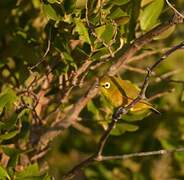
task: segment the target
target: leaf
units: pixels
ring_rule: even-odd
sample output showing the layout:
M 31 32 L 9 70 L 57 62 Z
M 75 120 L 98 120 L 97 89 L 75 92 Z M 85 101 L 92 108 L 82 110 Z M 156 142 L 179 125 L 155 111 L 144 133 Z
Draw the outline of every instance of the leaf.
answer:
M 98 49 L 97 50 L 91 58 L 94 60 L 99 60 L 100 58 L 101 57 L 109 53 L 109 50 L 105 47 Z
M 141 110 L 143 111 L 132 112 L 134 113 L 130 112 L 128 114 L 122 115 L 122 119 L 129 122 L 138 121 L 142 120 L 148 116 L 150 115 L 151 111 L 149 110 Z
M 46 0 L 51 4 L 53 4 L 58 2 L 58 0 Z
M 127 16 L 127 13 L 122 10 L 122 9 L 118 7 L 119 8 L 117 8 L 108 16 L 112 19 L 116 19 L 119 18 L 123 16 Z
M 10 104 L 14 103 L 15 102 L 17 98 L 16 94 L 12 89 L 8 88 L 7 89 L 3 91 L 0 95 L 0 108 L 3 108 Z
M 91 44 L 91 39 L 90 41 L 88 30 L 85 26 L 81 19 L 76 18 L 75 21 L 76 24 L 75 31 L 78 32 L 79 35 L 81 40 L 84 42 L 89 43 L 87 44 Z
M 20 153 L 21 153 L 21 151 L 15 148 L 10 148 L 6 146 L 2 146 L 2 149 L 5 154 L 10 157 L 10 160 L 8 162 L 8 167 L 15 167 L 17 165 Z
M 76 7 L 76 8 L 83 9 L 81 8 L 85 8 L 86 4 L 86 1 L 88 0 L 76 0 L 76 5 L 75 3 Z
M 123 25 L 128 23 L 130 18 L 127 14 L 128 13 L 124 12 L 121 8 L 117 8 L 108 16 L 112 19 L 116 21 L 115 22 L 119 25 Z
M 21 172 L 17 173 L 16 174 L 16 180 L 25 180 L 23 179 L 28 180 L 34 180 L 32 179 L 37 180 L 41 180 L 40 174 L 39 172 L 39 168 L 37 163 L 30 165 Z
M 54 20 L 54 21 L 58 21 L 59 20 L 59 16 L 56 11 L 52 6 L 53 5 L 48 4 L 44 4 L 43 7 L 43 11 L 47 16 L 48 18 Z
M 88 102 L 87 107 L 88 111 L 92 113 L 94 117 L 95 120 L 99 120 L 100 118 L 100 116 L 99 111 L 95 105 L 92 100 Z
M 6 180 L 6 179 L 10 180 L 10 177 L 5 169 L 1 166 L 0 167 L 0 178 L 2 178 L 2 180 Z
M 180 102 L 183 103 L 184 103 L 184 84 L 180 95 Z
M 110 3 L 115 4 L 113 5 L 121 6 L 129 2 L 129 0 L 110 0 Z
M 114 28 L 112 24 L 106 24 L 108 25 L 103 25 L 95 29 L 95 31 L 98 37 L 107 43 L 112 40 L 114 33 Z
M 72 13 L 75 7 L 76 0 L 64 0 L 64 8 L 67 13 Z
M 135 36 L 136 32 L 136 27 L 138 19 L 140 12 L 140 6 L 141 0 L 132 0 L 131 3 L 132 1 L 131 6 L 131 10 L 129 16 L 130 14 L 130 18 L 127 31 L 128 35 L 127 36 L 127 41 L 128 45 L 133 39 L 134 41 L 136 34 Z
M 21 119 L 26 115 L 30 113 L 32 111 L 28 108 L 23 109 L 19 114 L 18 113 L 17 119 Z
M 138 128 L 138 126 L 126 123 L 121 123 L 117 124 L 115 128 L 111 131 L 111 135 L 113 135 L 117 136 L 121 135 L 127 131 L 130 132 L 136 131 Z
M 153 39 L 155 40 L 159 40 L 164 39 L 170 36 L 174 31 L 176 26 L 174 25 L 172 26 L 165 31 L 160 34 Z
M 147 5 L 153 1 L 155 0 L 142 0 L 141 3 L 141 7 L 143 7 Z
M 159 17 L 162 11 L 164 4 L 164 0 L 155 0 L 152 2 L 147 6 L 146 6 L 141 14 L 140 19 L 140 26 L 143 31 L 146 31 L 150 29 L 156 24 Z
M 6 134 L 0 135 L 0 141 L 5 140 L 11 139 L 12 138 L 18 134 L 19 132 L 19 130 L 13 130 L 15 131 L 8 132 L 4 133 Z
M 130 17 L 128 16 L 125 16 L 115 19 L 115 22 L 119 25 L 124 25 L 128 23 L 130 19 Z
M 4 126 L 3 129 L 6 130 L 11 130 L 11 129 L 16 127 L 17 119 L 17 114 L 15 113 L 13 113 L 11 117 L 6 121 Z

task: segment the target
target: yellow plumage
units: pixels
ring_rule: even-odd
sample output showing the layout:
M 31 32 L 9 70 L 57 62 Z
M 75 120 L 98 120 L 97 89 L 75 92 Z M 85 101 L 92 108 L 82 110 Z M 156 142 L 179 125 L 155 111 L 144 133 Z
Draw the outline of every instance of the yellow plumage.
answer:
M 100 81 L 99 86 L 101 93 L 105 96 L 107 100 L 109 100 L 111 104 L 115 107 L 124 106 L 128 105 L 129 103 L 139 95 L 140 91 L 140 90 L 137 86 L 133 84 L 129 81 L 127 80 L 123 80 L 117 77 L 111 76 L 104 76 Z M 133 107 L 129 110 L 132 112 L 142 111 L 143 110 L 150 109 L 154 111 L 158 112 L 150 103 L 145 100 L 142 100 L 139 102 Z

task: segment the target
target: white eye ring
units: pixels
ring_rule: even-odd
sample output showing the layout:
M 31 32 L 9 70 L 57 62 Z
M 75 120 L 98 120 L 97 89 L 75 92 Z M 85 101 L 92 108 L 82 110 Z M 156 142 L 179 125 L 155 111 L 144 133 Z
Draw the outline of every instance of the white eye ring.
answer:
M 104 84 L 104 88 L 109 89 L 110 88 L 110 84 L 111 83 L 107 82 Z

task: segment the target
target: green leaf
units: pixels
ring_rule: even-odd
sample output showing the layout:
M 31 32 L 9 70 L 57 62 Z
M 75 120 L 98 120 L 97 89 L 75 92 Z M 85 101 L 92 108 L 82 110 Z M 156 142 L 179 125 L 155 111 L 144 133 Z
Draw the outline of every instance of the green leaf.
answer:
M 112 19 L 116 19 L 119 18 L 123 16 L 127 16 L 127 13 L 122 10 L 122 9 L 118 7 L 119 8 L 117 8 L 108 16 Z
M 37 180 L 42 180 L 40 176 L 38 164 L 36 163 L 31 165 L 30 165 L 21 172 L 17 173 L 16 174 L 16 180 L 34 180 L 32 179 Z
M 91 58 L 94 60 L 99 60 L 100 58 L 101 57 L 109 53 L 109 50 L 105 47 L 98 49 L 97 50 Z
M 2 146 L 3 151 L 6 155 L 10 157 L 10 160 L 8 162 L 8 167 L 12 167 L 11 168 L 16 166 L 18 162 L 19 156 L 21 152 L 21 151 L 15 148 L 10 148 L 6 146 Z
M 128 16 L 125 16 L 115 19 L 115 22 L 119 25 L 124 25 L 128 23 L 130 19 L 130 17 Z
M 17 98 L 16 94 L 12 89 L 8 88 L 4 90 L 0 95 L 0 108 L 3 108 L 10 104 L 14 103 L 15 102 Z
M 183 104 L 184 100 L 184 90 L 183 90 L 180 97 L 180 100 Z
M 141 110 L 143 111 L 131 112 L 127 113 L 129 114 L 122 115 L 122 119 L 129 122 L 138 121 L 142 120 L 151 114 L 151 111 L 149 110 Z
M 4 133 L 6 134 L 0 135 L 0 141 L 5 140 L 11 139 L 12 138 L 18 134 L 19 132 L 19 130 L 13 130 L 15 131 L 8 132 Z
M 158 22 L 158 19 L 162 11 L 164 4 L 164 0 L 155 0 L 152 2 L 147 6 L 146 6 L 141 14 L 140 19 L 140 25 L 142 30 L 145 31 L 149 30 L 150 29 Z
M 43 11 L 47 16 L 49 18 L 55 21 L 58 21 L 59 20 L 59 16 L 56 11 L 52 6 L 51 4 L 44 4 L 43 7 Z
M 72 13 L 74 11 L 75 7 L 76 0 L 64 0 L 64 8 L 67 13 Z
M 175 25 L 172 26 L 165 31 L 160 34 L 153 39 L 155 40 L 159 40 L 164 39 L 168 37 L 173 33 L 175 29 Z
M 51 4 L 53 4 L 58 2 L 58 0 L 46 0 Z
M 94 119 L 99 120 L 100 120 L 100 116 L 99 111 L 95 105 L 92 100 L 88 102 L 87 107 L 88 111 L 92 113 L 94 117 Z
M 68 61 L 73 62 L 74 61 L 72 57 L 73 56 L 69 56 L 71 55 L 66 52 L 63 52 L 64 59 Z
M 153 1 L 155 0 L 142 0 L 141 3 L 141 7 L 143 7 L 147 5 Z
M 75 21 L 76 24 L 75 31 L 78 32 L 79 35 L 81 40 L 84 42 L 89 43 L 87 44 L 91 44 L 91 39 L 90 41 L 88 30 L 85 26 L 81 19 L 76 18 Z
M 129 0 L 110 0 L 110 3 L 115 4 L 113 5 L 121 6 L 129 2 Z
M 11 130 L 11 129 L 16 127 L 17 119 L 17 114 L 15 113 L 13 113 L 11 117 L 6 121 L 4 126 L 3 129 L 6 130 Z
M 128 44 L 133 40 L 135 39 L 136 29 L 138 19 L 140 12 L 140 6 L 141 0 L 132 0 L 131 3 L 131 8 L 129 16 L 130 14 L 130 18 L 127 30 L 126 30 L 128 34 L 127 35 L 127 42 Z
M 5 169 L 1 166 L 0 167 L 0 177 L 2 180 L 6 180 L 6 179 L 10 180 L 10 177 Z
M 4 129 L 5 125 L 5 123 L 0 121 L 0 130 Z
M 95 29 L 95 31 L 98 37 L 107 43 L 113 39 L 114 32 L 114 28 L 112 24 L 106 24 L 108 25 L 103 25 Z
M 85 8 L 86 4 L 86 0 L 76 0 L 76 5 L 75 3 L 76 7 L 76 8 L 83 9 L 81 8 Z
M 138 126 L 126 123 L 121 123 L 117 124 L 115 128 L 111 131 L 111 135 L 113 135 L 117 136 L 121 135 L 127 131 L 130 132 L 136 131 L 138 128 Z
M 31 110 L 27 108 L 24 109 L 18 114 L 17 119 L 22 119 L 23 117 L 31 112 Z

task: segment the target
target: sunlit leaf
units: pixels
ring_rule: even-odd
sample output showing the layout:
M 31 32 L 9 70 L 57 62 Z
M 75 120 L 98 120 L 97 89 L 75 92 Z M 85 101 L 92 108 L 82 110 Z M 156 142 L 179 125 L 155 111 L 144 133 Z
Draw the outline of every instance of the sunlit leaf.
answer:
M 45 4 L 43 5 L 43 9 L 44 13 L 48 16 L 47 17 L 53 20 L 58 21 L 59 20 L 59 16 L 56 11 L 52 6 L 51 4 Z
M 141 3 L 141 7 L 143 7 L 147 5 L 153 1 L 155 0 L 142 0 Z
M 15 102 L 17 98 L 16 94 L 13 90 L 8 88 L 9 89 L 5 89 L 0 95 L 0 108 L 3 108 L 7 105 L 11 104 Z
M 161 13 L 164 5 L 164 0 L 154 0 L 154 1 L 149 4 L 149 5 L 144 8 L 142 13 L 141 14 L 140 19 L 140 23 L 141 29 L 145 31 L 150 29 L 156 24 Z
M 109 16 L 111 19 L 115 19 L 119 18 L 123 16 L 127 16 L 127 13 L 125 12 L 120 8 L 116 8 Z
M 111 24 L 106 24 L 108 25 L 103 25 L 95 29 L 95 31 L 98 37 L 107 43 L 113 39 L 114 31 L 114 26 Z
M 173 33 L 175 29 L 175 25 L 172 26 L 159 35 L 154 38 L 154 40 L 159 40 L 167 38 Z
M 6 180 L 6 179 L 10 180 L 10 177 L 7 172 L 6 169 L 1 166 L 0 167 L 0 178 L 2 178 L 2 180 Z
M 88 42 L 86 43 L 91 44 L 91 39 L 90 41 L 88 30 L 84 24 L 81 19 L 76 18 L 75 20 L 76 26 L 75 30 L 77 31 L 80 37 L 80 39 L 84 42 Z
M 39 168 L 37 163 L 30 165 L 22 171 L 18 173 L 16 173 L 16 180 L 24 180 L 22 179 L 29 180 L 33 180 L 33 179 L 37 180 L 41 180 L 40 174 L 39 172 Z
M 129 0 L 110 0 L 110 4 L 111 2 L 112 4 L 120 6 L 125 4 L 129 2 Z
M 82 9 L 80 8 L 85 8 L 86 4 L 86 1 L 88 0 L 76 0 L 76 5 L 75 3 L 76 7 L 77 8 Z
M 11 139 L 12 138 L 18 134 L 20 132 L 17 130 L 13 130 L 15 131 L 7 132 L 4 134 L 0 135 L 0 141 L 5 140 Z

